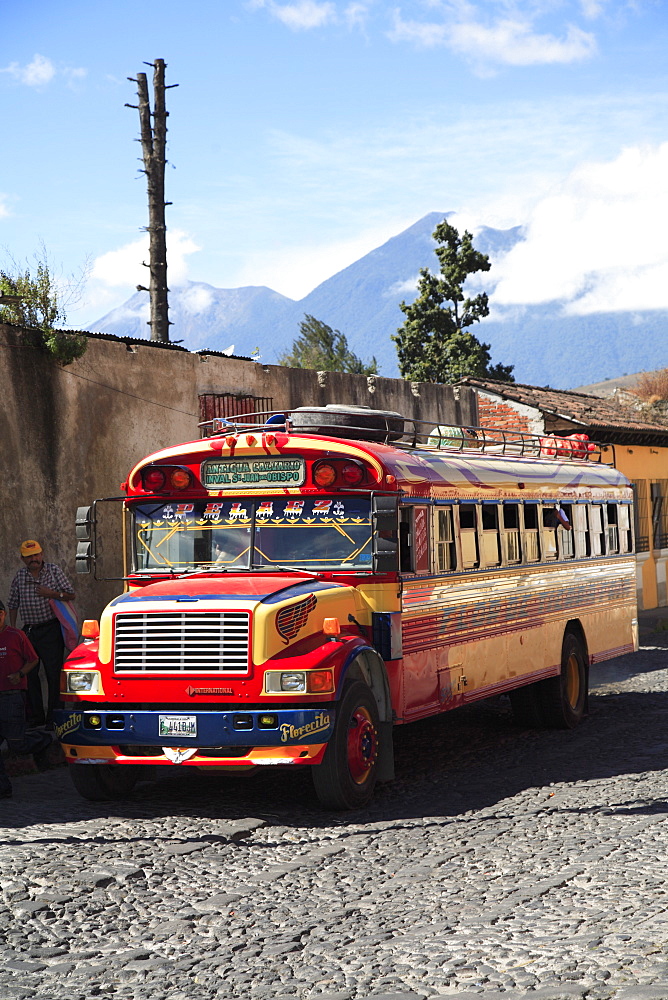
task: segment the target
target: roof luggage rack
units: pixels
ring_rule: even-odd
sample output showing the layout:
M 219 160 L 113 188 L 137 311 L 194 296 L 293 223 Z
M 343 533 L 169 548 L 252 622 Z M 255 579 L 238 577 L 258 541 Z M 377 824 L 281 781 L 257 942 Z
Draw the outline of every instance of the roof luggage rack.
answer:
M 308 434 L 370 441 L 402 448 L 466 452 L 526 457 L 585 460 L 601 462 L 601 448 L 584 434 L 573 434 L 565 436 L 532 434 L 519 429 L 460 425 L 447 425 L 407 418 L 394 411 L 375 410 L 369 407 L 330 404 L 316 407 L 302 407 L 280 411 L 275 410 L 241 414 L 237 417 L 218 417 L 198 424 L 202 437 L 237 435 L 241 433 L 283 431 L 289 434 Z

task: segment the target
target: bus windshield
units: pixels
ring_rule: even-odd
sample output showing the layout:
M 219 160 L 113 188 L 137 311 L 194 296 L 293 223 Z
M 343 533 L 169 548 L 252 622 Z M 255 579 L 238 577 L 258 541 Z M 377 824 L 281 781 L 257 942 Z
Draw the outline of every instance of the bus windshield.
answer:
M 145 502 L 132 507 L 135 568 L 138 572 L 170 572 L 236 570 L 278 567 L 289 567 L 318 570 L 329 569 L 372 569 L 370 497 L 305 498 L 284 496 L 268 498 L 253 497 L 240 500 L 197 500 L 185 503 L 167 502 Z

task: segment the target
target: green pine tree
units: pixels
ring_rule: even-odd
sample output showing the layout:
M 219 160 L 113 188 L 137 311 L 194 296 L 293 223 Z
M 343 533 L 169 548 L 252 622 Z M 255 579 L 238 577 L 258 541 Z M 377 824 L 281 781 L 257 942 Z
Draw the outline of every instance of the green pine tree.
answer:
M 440 275 L 433 275 L 428 268 L 421 268 L 417 297 L 413 303 L 400 302 L 400 307 L 407 319 L 392 338 L 396 344 L 400 371 L 403 378 L 418 381 L 452 384 L 467 376 L 487 377 L 503 381 L 513 381 L 512 366 L 491 365 L 490 345 L 480 342 L 468 328 L 489 314 L 487 293 L 481 293 L 472 298 L 464 296 L 463 286 L 469 275 L 490 270 L 489 257 L 473 248 L 471 234 L 465 231 L 461 238 L 456 228 L 445 220 L 436 227 L 433 236 L 437 243 L 435 252 L 440 264 Z
M 348 348 L 346 336 L 339 331 L 333 329 L 309 314 L 305 314 L 305 318 L 300 324 L 300 334 L 294 341 L 290 351 L 279 356 L 278 363 L 283 366 L 310 369 L 318 371 L 334 371 L 365 375 L 377 373 L 377 364 L 375 356 L 366 364 Z

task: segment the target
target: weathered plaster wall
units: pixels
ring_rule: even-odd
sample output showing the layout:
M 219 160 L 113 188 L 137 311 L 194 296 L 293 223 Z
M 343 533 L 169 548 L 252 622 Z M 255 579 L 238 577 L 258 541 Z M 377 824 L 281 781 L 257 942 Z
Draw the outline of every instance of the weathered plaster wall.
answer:
M 289 369 L 226 357 L 201 355 L 147 344 L 133 345 L 117 340 L 91 337 L 85 356 L 64 369 L 29 344 L 23 332 L 0 324 L 0 412 L 2 416 L 2 520 L 0 524 L 0 598 L 6 601 L 12 576 L 20 564 L 18 546 L 24 538 L 37 538 L 44 546 L 46 560 L 59 563 L 74 583 L 80 617 L 98 617 L 103 606 L 122 589 L 122 583 L 103 583 L 74 573 L 75 542 L 74 521 L 76 508 L 97 498 L 119 495 L 119 486 L 136 462 L 151 451 L 198 437 L 198 396 L 207 393 L 230 393 L 272 398 L 276 408 L 346 403 L 396 411 L 419 420 L 448 425 L 477 423 L 476 396 L 472 389 L 343 374 Z M 106 514 L 100 537 L 106 573 L 121 573 L 119 529 L 120 509 Z

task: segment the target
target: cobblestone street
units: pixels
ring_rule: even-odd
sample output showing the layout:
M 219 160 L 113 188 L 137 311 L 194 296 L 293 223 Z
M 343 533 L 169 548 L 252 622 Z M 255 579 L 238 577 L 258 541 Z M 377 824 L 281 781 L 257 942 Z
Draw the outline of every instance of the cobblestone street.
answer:
M 404 1000 L 434 996 L 609 1000 L 668 998 L 668 632 L 644 630 L 641 653 L 593 668 L 589 718 L 574 732 L 536 731 L 517 728 L 504 698 L 396 731 L 397 781 L 380 788 L 370 809 L 352 814 L 323 813 L 317 806 L 307 771 L 259 770 L 247 778 L 203 774 L 187 768 L 164 769 L 158 782 L 139 785 L 127 803 L 88 803 L 74 793 L 66 768 L 14 778 L 14 799 L 2 803 L 0 866 L 1 947 L 0 999 L 85 1000 L 96 996 L 151 1000 L 254 997 L 360 1000 L 371 996 Z

